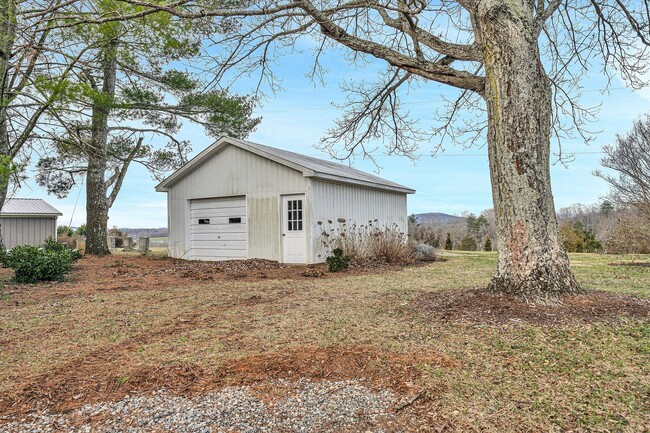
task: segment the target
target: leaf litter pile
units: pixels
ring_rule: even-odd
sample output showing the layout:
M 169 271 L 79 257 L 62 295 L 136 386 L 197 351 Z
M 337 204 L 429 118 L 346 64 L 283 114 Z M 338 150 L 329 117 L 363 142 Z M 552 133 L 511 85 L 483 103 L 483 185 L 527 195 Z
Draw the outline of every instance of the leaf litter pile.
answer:
M 437 322 L 463 322 L 475 324 L 485 324 L 500 325 L 521 322 L 537 325 L 556 326 L 618 321 L 623 318 L 650 319 L 650 300 L 628 295 L 599 291 L 589 291 L 583 294 L 563 297 L 558 305 L 539 305 L 528 303 L 520 298 L 508 295 L 495 295 L 483 289 L 466 289 L 462 290 L 428 292 L 421 295 L 414 303 L 415 308 Z
M 50 282 L 38 283 L 37 288 L 61 290 L 61 294 L 88 293 L 117 290 L 149 290 L 178 287 L 205 282 L 239 281 L 252 282 L 280 279 L 299 280 L 313 280 L 319 278 L 338 278 L 351 275 L 361 275 L 384 271 L 373 267 L 351 269 L 347 272 L 337 273 L 328 272 L 326 264 L 306 265 L 283 265 L 276 261 L 263 259 L 232 260 L 211 262 L 207 261 L 193 261 L 164 258 L 155 259 L 144 256 L 129 255 L 106 257 L 102 258 L 86 256 L 73 265 L 73 271 L 61 282 Z M 10 269 L 4 268 L 0 270 L 0 276 L 6 280 L 4 293 L 9 294 L 22 291 L 22 285 L 9 281 L 13 274 Z
M 116 376 L 127 367 L 119 362 L 120 351 L 131 350 L 127 343 L 114 349 L 102 350 L 74 359 L 55 371 L 49 372 L 26 384 L 10 397 L 0 397 L 0 426 L 5 422 L 9 433 L 37 425 L 59 425 L 67 431 L 84 431 L 75 429 L 96 424 L 95 431 L 122 431 L 103 428 L 114 425 L 115 408 L 153 399 L 157 406 L 172 404 L 176 401 L 185 404 L 179 409 L 169 409 L 163 416 L 179 415 L 190 409 L 194 413 L 208 412 L 199 420 L 207 424 L 211 419 L 215 428 L 221 425 L 233 429 L 231 417 L 238 411 L 255 414 L 256 419 L 244 418 L 236 431 L 277 431 L 263 427 L 284 425 L 285 431 L 323 432 L 328 431 L 356 431 L 374 427 L 372 431 L 386 431 L 378 425 L 391 425 L 390 431 L 400 430 L 399 426 L 419 424 L 413 418 L 430 396 L 414 384 L 424 375 L 420 365 L 425 364 L 446 369 L 459 368 L 458 362 L 448 357 L 432 352 L 405 354 L 382 351 L 372 347 L 332 348 L 305 347 L 272 353 L 264 353 L 224 362 L 217 371 L 210 371 L 196 365 L 186 364 L 160 365 L 157 369 L 145 368 L 133 371 L 127 378 Z M 138 407 L 126 411 L 136 413 L 116 427 L 139 426 L 142 432 L 156 431 L 162 425 L 149 424 L 137 413 L 147 408 Z M 287 403 L 295 403 L 296 388 L 303 388 L 313 401 L 298 399 L 299 406 L 288 412 Z M 226 407 L 217 413 L 204 407 L 205 400 L 212 406 L 218 397 L 224 395 Z M 233 392 L 245 395 L 244 407 L 232 396 Z M 308 415 L 315 411 L 329 411 L 313 421 Z M 170 426 L 175 431 L 185 431 L 176 419 Z M 190 427 L 199 421 L 193 420 Z

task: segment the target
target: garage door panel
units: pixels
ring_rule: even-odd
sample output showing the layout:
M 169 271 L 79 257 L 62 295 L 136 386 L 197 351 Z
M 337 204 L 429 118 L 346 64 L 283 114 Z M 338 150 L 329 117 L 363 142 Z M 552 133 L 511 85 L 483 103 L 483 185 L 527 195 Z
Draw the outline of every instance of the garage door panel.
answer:
M 193 259 L 214 261 L 223 260 L 229 260 L 242 259 L 237 257 L 238 251 L 230 250 L 232 251 L 224 250 L 201 250 L 192 255 Z
M 244 224 L 245 214 L 241 214 L 243 215 L 239 215 L 228 217 L 216 217 L 212 216 L 192 217 L 191 220 L 191 225 L 221 225 L 225 226 L 236 227 Z M 230 222 L 229 218 L 241 218 L 241 222 L 237 223 L 238 222 Z M 209 220 L 209 224 L 201 224 L 199 220 Z
M 246 226 L 239 223 L 236 227 L 225 225 L 211 225 L 204 224 L 198 225 L 191 225 L 191 234 L 206 234 L 233 233 L 237 233 L 246 234 Z
M 191 218 L 196 218 L 217 217 L 221 219 L 225 219 L 227 221 L 229 217 L 241 217 L 245 216 L 246 212 L 245 207 L 238 207 L 234 208 L 197 209 L 193 209 L 191 213 Z
M 210 250 L 221 250 L 219 249 L 227 250 L 244 251 L 245 253 L 246 247 L 245 242 L 241 241 L 198 241 L 193 248 L 193 251 Z
M 246 233 L 242 232 L 238 232 L 234 233 L 218 233 L 218 239 L 226 241 L 239 241 L 246 242 Z M 191 236 L 191 241 L 211 241 L 215 239 L 214 233 L 198 233 L 194 232 Z
M 237 257 L 246 252 L 245 246 L 229 243 L 226 245 L 219 245 L 213 244 L 208 247 L 202 248 L 196 248 L 193 250 L 193 254 L 206 256 L 211 255 L 222 257 Z
M 202 260 L 222 260 L 247 258 L 246 197 L 229 197 L 227 198 L 203 199 L 191 201 L 190 239 L 193 259 Z M 230 218 L 240 218 L 241 222 L 230 222 Z M 199 224 L 199 220 L 203 220 L 203 224 Z
M 245 198 L 241 196 L 237 197 L 233 197 L 213 199 L 214 198 L 206 199 L 198 199 L 192 200 L 192 210 L 208 209 L 215 208 L 223 209 L 226 208 L 230 208 L 245 207 Z

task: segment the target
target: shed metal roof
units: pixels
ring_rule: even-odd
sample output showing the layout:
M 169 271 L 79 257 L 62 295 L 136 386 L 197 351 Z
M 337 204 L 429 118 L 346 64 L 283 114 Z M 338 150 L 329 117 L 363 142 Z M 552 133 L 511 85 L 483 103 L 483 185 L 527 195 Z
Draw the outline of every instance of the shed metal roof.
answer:
M 61 216 L 62 213 L 42 199 L 18 198 L 12 198 L 6 200 L 0 212 L 0 216 Z
M 168 191 L 170 187 L 192 172 L 210 158 L 217 154 L 227 146 L 233 145 L 302 172 L 303 176 L 360 186 L 406 193 L 414 193 L 415 190 L 382 178 L 342 164 L 313 157 L 248 141 L 226 137 L 222 137 L 191 160 L 185 165 L 164 180 L 156 187 L 156 191 Z

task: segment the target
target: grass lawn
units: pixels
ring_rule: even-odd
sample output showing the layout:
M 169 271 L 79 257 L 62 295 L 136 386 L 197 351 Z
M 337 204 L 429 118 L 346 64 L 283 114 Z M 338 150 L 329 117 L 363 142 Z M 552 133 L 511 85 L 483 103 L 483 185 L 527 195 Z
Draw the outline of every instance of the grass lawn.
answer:
M 83 258 L 66 283 L 26 286 L 8 285 L 0 295 L 0 412 L 21 414 L 32 405 L 48 405 L 56 410 L 163 386 L 180 394 L 199 392 L 231 383 L 247 383 L 271 377 L 366 377 L 378 387 L 388 386 L 407 395 L 426 395 L 409 408 L 420 420 L 407 427 L 416 430 L 507 432 L 568 431 L 639 432 L 650 431 L 650 319 L 621 317 L 615 322 L 575 323 L 554 326 L 516 321 L 501 324 L 434 319 L 418 305 L 427 293 L 486 286 L 495 267 L 495 253 L 445 253 L 446 261 L 411 268 L 306 278 L 295 267 L 296 277 L 269 277 L 261 271 L 244 278 L 235 274 L 208 281 L 164 273 L 168 260 L 118 256 L 90 262 Z M 650 299 L 650 266 L 618 266 L 614 263 L 650 264 L 650 257 L 575 254 L 570 257 L 578 279 L 584 288 Z M 141 271 L 140 262 L 151 261 L 159 270 Z M 92 267 L 97 271 L 92 284 L 83 279 Z

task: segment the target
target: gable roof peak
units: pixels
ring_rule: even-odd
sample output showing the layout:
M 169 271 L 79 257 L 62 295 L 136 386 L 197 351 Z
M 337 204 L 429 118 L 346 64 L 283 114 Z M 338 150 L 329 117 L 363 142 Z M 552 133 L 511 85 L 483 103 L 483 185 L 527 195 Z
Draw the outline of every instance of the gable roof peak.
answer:
M 303 173 L 304 176 L 329 181 L 376 189 L 407 193 L 415 193 L 412 189 L 340 163 L 325 160 L 244 140 L 227 137 L 222 137 L 201 152 L 186 164 L 156 186 L 157 191 L 167 192 L 170 187 L 188 175 L 209 159 L 230 145 L 240 148 L 294 169 Z

